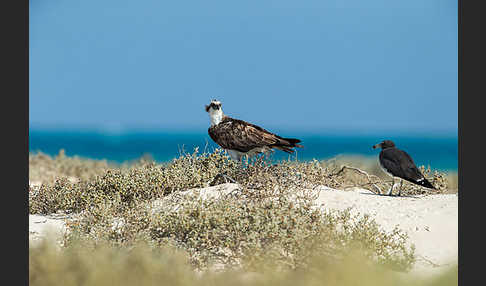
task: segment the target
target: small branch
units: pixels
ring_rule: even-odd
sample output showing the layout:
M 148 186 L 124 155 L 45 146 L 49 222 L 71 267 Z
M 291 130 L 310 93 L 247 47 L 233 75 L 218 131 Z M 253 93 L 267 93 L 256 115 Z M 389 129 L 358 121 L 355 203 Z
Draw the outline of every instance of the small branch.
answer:
M 218 173 L 212 181 L 211 181 L 209 185 L 212 186 L 214 186 L 216 182 L 219 178 L 223 178 L 227 181 L 225 182 L 229 181 L 233 183 L 237 183 L 234 179 L 230 177 L 225 173 L 219 173 L 219 175 Z
M 438 267 L 450 265 L 451 264 L 439 264 L 435 263 L 421 255 L 419 255 L 416 257 L 430 264 L 434 267 Z
M 377 192 L 374 193 L 381 194 L 381 190 L 373 181 L 372 183 L 371 177 L 368 173 L 358 168 L 348 166 L 344 165 L 335 175 L 340 175 L 345 169 L 349 169 L 357 172 L 361 174 L 366 176 L 368 180 L 368 184 L 358 185 L 359 186 L 370 185 L 374 187 Z

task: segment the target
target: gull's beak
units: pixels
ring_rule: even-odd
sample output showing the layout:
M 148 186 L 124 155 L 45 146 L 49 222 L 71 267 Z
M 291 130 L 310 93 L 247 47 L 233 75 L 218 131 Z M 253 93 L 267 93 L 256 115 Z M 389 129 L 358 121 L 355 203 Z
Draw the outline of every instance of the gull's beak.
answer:
M 378 144 L 374 145 L 373 144 L 372 148 L 375 149 L 380 147 L 381 145 L 381 143 Z

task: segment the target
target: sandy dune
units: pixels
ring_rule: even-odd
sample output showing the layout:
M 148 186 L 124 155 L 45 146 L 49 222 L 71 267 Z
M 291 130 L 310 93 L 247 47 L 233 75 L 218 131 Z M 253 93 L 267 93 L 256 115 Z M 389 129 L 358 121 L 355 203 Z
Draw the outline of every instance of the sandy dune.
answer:
M 408 234 L 411 243 L 415 244 L 418 259 L 412 272 L 423 274 L 433 273 L 440 271 L 457 262 L 458 252 L 458 194 L 448 194 L 408 197 L 393 197 L 378 195 L 364 189 L 356 189 L 348 191 L 337 190 L 322 186 L 316 189 L 319 194 L 315 204 L 322 209 L 341 210 L 351 207 L 353 213 L 369 214 L 379 224 L 386 230 L 391 231 L 396 225 Z M 36 215 L 29 215 L 29 236 L 32 242 L 45 235 L 49 229 L 54 230 L 54 234 L 59 235 L 65 230 L 65 221 L 69 218 L 61 215 L 50 215 L 46 216 Z M 218 197 L 221 193 L 227 193 L 238 189 L 238 185 L 229 183 L 212 187 L 189 190 L 185 193 L 195 192 L 204 198 Z
M 408 197 L 393 197 L 378 195 L 363 189 L 357 189 L 350 191 L 335 190 L 327 187 L 321 187 L 317 203 L 322 204 L 322 209 L 329 209 L 342 210 L 352 206 L 352 212 L 366 213 L 373 217 L 380 226 L 387 230 L 391 231 L 396 225 L 409 235 L 410 242 L 416 246 L 417 261 L 412 271 L 421 272 L 434 272 L 439 271 L 457 262 L 458 254 L 458 194 L 445 194 Z

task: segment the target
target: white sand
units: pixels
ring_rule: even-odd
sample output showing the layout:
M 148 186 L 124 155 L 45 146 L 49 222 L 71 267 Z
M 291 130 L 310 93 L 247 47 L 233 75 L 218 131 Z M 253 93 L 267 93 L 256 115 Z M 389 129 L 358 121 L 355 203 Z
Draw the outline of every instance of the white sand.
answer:
M 421 274 L 432 274 L 443 270 L 457 262 L 458 252 L 458 194 L 448 194 L 408 197 L 393 197 L 378 195 L 364 189 L 356 189 L 349 191 L 336 190 L 323 186 L 317 189 L 319 195 L 315 202 L 323 209 L 342 210 L 351 207 L 353 213 L 369 214 L 383 229 L 391 231 L 396 225 L 409 235 L 410 242 L 414 244 L 416 248 L 417 261 L 412 271 Z M 57 235 L 61 235 L 65 228 L 65 222 L 68 217 L 60 215 L 43 216 L 39 215 L 29 215 L 29 225 L 30 239 L 35 240 L 45 235 L 49 229 L 53 229 Z M 220 194 L 230 192 L 238 189 L 238 185 L 229 183 L 212 187 L 189 190 L 185 193 L 195 193 L 204 198 L 217 198 Z
M 334 190 L 326 187 L 321 187 L 319 196 L 316 201 L 325 209 L 342 210 L 352 206 L 352 213 L 370 214 L 383 229 L 391 231 L 396 225 L 409 235 L 410 242 L 414 244 L 416 248 L 417 261 L 412 271 L 419 273 L 433 273 L 441 271 L 457 262 L 458 256 L 458 194 L 445 194 L 408 197 L 393 197 L 378 195 L 363 189 L 355 189 L 351 191 Z
M 29 215 L 29 243 L 34 244 L 42 238 L 47 236 L 51 236 L 55 239 L 60 240 L 62 236 L 66 230 L 66 222 L 70 217 L 63 215 L 49 214 L 51 215 Z

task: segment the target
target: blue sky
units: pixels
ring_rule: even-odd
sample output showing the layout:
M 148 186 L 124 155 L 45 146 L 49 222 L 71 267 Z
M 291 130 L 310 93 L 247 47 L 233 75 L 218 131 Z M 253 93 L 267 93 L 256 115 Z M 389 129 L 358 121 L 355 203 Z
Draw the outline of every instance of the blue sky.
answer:
M 390 131 L 457 134 L 457 0 L 398 0 L 271 1 L 261 0 L 232 1 L 90 0 L 30 0 L 29 73 L 30 102 L 29 115 L 31 127 L 68 128 L 93 128 L 111 131 L 134 129 L 206 130 L 210 122 L 203 106 L 213 98 L 220 99 L 226 114 L 255 123 L 272 130 L 296 130 L 318 132 L 373 132 Z

